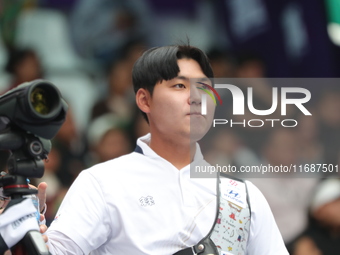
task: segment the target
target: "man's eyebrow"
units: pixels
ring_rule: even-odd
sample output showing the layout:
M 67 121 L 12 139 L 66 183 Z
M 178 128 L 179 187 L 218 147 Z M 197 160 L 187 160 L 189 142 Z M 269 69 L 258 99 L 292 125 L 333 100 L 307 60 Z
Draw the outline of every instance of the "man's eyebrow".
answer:
M 203 78 L 190 78 L 201 82 L 208 82 L 212 81 L 210 79 L 206 77 L 201 77 Z M 185 76 L 184 76 L 178 76 L 173 79 L 191 80 L 187 77 Z
M 210 79 L 206 77 L 204 77 L 196 79 L 201 82 L 211 82 L 211 80 Z

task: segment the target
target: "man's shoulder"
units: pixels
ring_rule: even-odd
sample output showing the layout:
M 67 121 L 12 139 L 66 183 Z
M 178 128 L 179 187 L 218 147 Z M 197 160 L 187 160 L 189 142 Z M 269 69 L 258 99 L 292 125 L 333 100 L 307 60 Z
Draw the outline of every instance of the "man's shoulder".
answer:
M 87 169 L 86 171 L 94 176 L 100 176 L 125 175 L 130 174 L 134 171 L 140 171 L 145 168 L 148 164 L 147 160 L 145 156 L 135 152 L 131 152 L 131 153 L 97 164 Z

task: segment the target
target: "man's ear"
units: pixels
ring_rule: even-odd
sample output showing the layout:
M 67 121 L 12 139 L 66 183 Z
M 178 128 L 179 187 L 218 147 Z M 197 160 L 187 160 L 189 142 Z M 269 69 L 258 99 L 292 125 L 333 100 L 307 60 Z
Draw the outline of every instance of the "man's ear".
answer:
M 137 91 L 136 96 L 136 103 L 139 108 L 142 112 L 146 113 L 146 114 L 150 112 L 150 104 L 151 96 L 149 91 L 143 88 L 141 88 Z

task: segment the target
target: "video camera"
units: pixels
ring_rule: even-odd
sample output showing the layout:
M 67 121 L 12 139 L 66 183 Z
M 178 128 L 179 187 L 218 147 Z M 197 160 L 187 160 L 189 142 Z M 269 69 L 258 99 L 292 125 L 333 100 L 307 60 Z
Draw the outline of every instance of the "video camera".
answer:
M 13 174 L 22 175 L 28 177 L 32 177 L 41 178 L 43 174 L 43 167 L 38 168 L 35 166 L 40 165 L 40 160 L 46 158 L 51 148 L 50 138 L 51 140 L 56 134 L 65 120 L 67 108 L 67 104 L 62 98 L 58 89 L 52 83 L 42 80 L 36 80 L 24 83 L 6 93 L 0 97 L 0 132 L 4 131 L 0 136 L 0 150 L 9 150 L 16 154 L 21 154 L 14 160 L 11 156 L 8 163 L 8 173 Z
M 28 183 L 27 177 L 40 178 L 44 175 L 44 165 L 43 161 L 47 156 L 51 149 L 51 139 L 56 135 L 65 120 L 68 107 L 57 88 L 50 82 L 43 80 L 35 80 L 33 81 L 24 83 L 0 96 L 0 156 L 4 165 L 7 167 L 8 174 L 4 176 L 0 177 L 0 187 L 3 187 L 3 192 L 5 196 L 12 197 L 8 207 L 22 201 L 24 196 L 37 193 L 36 189 L 30 189 Z M 29 231 L 22 241 L 29 254 L 49 254 L 41 243 L 42 239 L 40 233 L 34 233 L 29 237 Z

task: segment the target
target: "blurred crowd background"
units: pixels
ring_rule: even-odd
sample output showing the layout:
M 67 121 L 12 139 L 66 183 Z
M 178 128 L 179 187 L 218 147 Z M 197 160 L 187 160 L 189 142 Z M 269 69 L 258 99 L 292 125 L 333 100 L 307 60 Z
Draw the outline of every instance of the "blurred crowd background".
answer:
M 23 82 L 41 78 L 51 81 L 59 88 L 70 107 L 64 124 L 53 141 L 53 147 L 45 166 L 45 174 L 41 180 L 48 182 L 48 210 L 46 214 L 48 225 L 52 221 L 62 198 L 80 171 L 93 165 L 133 151 L 136 138 L 148 133 L 148 127 L 135 106 L 131 77 L 131 70 L 134 63 L 144 50 L 150 47 L 186 43 L 199 47 L 208 53 L 216 77 L 255 78 L 340 78 L 340 1 L 335 0 L 127 0 L 0 0 L 0 89 L 1 94 Z M 285 165 L 307 163 L 322 163 L 338 165 L 340 161 L 340 87 L 335 83 L 326 83 L 303 85 L 312 92 L 312 100 L 308 106 L 314 116 L 296 116 L 300 124 L 295 128 L 250 129 L 240 127 L 228 129 L 212 139 L 206 157 L 237 165 L 269 163 L 273 165 Z M 284 178 L 280 176 L 252 180 L 260 189 L 268 200 L 288 248 L 294 255 L 340 254 L 340 193 L 339 172 L 326 175 L 318 175 L 313 178 Z M 266 108 L 271 90 L 270 85 L 258 84 L 254 91 L 256 97 Z M 95 201 L 89 201 L 89 206 L 94 206 Z

